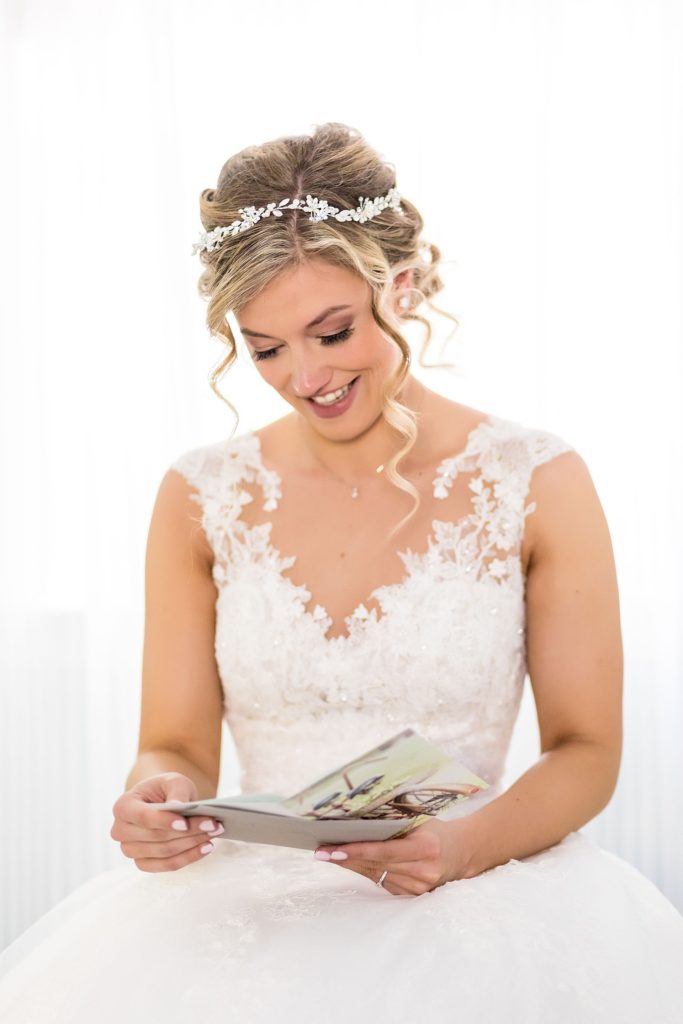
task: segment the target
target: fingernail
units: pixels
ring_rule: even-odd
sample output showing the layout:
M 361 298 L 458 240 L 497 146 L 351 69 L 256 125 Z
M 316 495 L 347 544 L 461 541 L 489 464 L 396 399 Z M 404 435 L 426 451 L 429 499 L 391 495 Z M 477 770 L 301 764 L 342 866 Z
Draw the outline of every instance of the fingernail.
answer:
M 216 827 L 214 823 L 209 820 L 205 820 L 199 825 L 199 829 L 205 831 L 212 831 Z
M 209 842 L 200 848 L 200 852 L 203 854 L 207 854 L 209 852 L 214 849 L 214 844 L 211 842 Z
M 187 820 L 183 819 L 177 819 L 172 822 L 172 829 L 179 831 L 186 831 L 188 828 Z
M 330 854 L 330 858 L 334 860 L 343 860 L 348 858 L 348 853 L 341 851 L 335 851 Z
M 318 859 L 327 861 L 331 859 L 330 854 L 325 851 L 317 850 L 314 855 Z
M 216 830 L 214 831 L 209 832 L 209 835 L 213 836 L 217 836 L 222 834 L 225 830 L 223 824 L 221 823 L 220 822 Z

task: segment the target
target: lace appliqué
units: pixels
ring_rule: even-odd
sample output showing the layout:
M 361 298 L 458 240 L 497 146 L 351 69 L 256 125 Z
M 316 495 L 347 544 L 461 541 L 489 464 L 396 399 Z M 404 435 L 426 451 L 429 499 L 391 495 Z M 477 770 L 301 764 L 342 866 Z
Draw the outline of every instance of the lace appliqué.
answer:
M 467 446 L 463 452 L 442 461 L 433 482 L 433 494 L 436 499 L 445 499 L 459 474 L 466 472 L 476 473 L 467 484 L 472 494 L 473 512 L 454 523 L 435 521 L 433 525 L 437 542 L 446 557 L 451 559 L 467 573 L 478 579 L 484 574 L 497 581 L 509 580 L 516 566 L 522 539 L 525 518 L 536 509 L 535 501 L 523 506 L 534 467 L 571 448 L 560 438 L 547 432 L 533 431 L 491 415 L 470 434 Z
M 269 545 L 270 523 L 248 528 L 240 519 L 242 507 L 252 502 L 253 496 L 241 485 L 245 483 L 257 483 L 263 492 L 263 511 L 272 511 L 277 508 L 281 493 L 281 480 L 279 474 L 265 467 L 261 459 L 259 438 L 254 434 L 248 433 L 231 440 L 189 450 L 180 456 L 170 467 L 181 473 L 197 492 L 190 497 L 202 509 L 202 524 L 214 554 L 213 578 L 218 585 L 224 585 L 229 579 L 228 565 L 232 564 L 236 567 L 255 557 L 279 572 L 293 564 L 293 560 L 281 560 Z

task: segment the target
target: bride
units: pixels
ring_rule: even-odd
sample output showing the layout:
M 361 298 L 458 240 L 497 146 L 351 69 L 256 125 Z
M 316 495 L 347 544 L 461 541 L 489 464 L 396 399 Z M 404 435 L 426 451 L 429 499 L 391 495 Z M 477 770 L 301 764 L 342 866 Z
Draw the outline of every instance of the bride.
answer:
M 440 290 L 439 249 L 422 241 L 423 218 L 395 187 L 393 171 L 357 132 L 333 121 L 308 136 L 278 139 L 233 155 L 201 199 L 200 292 L 208 301 L 207 325 L 228 347 L 211 386 L 236 358 L 236 342 L 225 315 L 233 313 L 259 376 L 291 406 L 291 412 L 267 426 L 181 453 L 162 478 L 150 524 L 145 567 L 146 603 L 139 755 L 113 808 L 112 835 L 126 861 L 83 884 L 0 954 L 0 1018 L 4 1022 L 239 1022 L 461 1020 L 513 1024 L 680 1021 L 683 918 L 652 883 L 622 859 L 601 849 L 579 830 L 610 802 L 618 778 L 622 740 L 622 651 L 616 574 L 607 524 L 586 464 L 564 439 L 455 402 L 425 387 L 411 374 L 405 322 L 430 323 L 419 311 Z M 155 808 L 158 802 L 216 797 L 224 716 L 239 752 L 242 791 L 289 794 L 409 726 L 486 780 L 491 786 L 400 838 L 300 850 L 233 841 L 216 821 Z M 505 791 L 501 779 L 527 671 L 536 703 L 541 747 L 537 762 Z

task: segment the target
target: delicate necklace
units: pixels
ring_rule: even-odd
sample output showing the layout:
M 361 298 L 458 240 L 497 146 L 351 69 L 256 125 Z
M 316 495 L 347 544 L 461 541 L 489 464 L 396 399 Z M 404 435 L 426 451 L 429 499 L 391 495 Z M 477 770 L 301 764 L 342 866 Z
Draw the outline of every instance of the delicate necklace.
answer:
M 359 497 L 359 491 L 357 486 L 353 486 L 351 492 L 351 498 L 355 499 Z M 384 469 L 384 464 L 381 464 L 375 468 L 375 473 L 380 474 Z
M 344 487 L 349 488 L 350 484 L 335 474 L 312 452 L 310 452 L 321 467 L 334 479 L 338 482 L 344 485 Z M 360 497 L 360 491 L 358 485 L 351 485 L 351 498 L 356 499 Z M 385 468 L 385 464 L 383 463 L 375 467 L 374 473 L 380 475 Z M 415 411 L 420 415 L 424 402 L 425 396 L 423 391 L 421 400 L 418 407 Z
M 315 460 L 321 465 L 331 477 L 348 488 L 349 486 L 348 482 L 344 480 L 331 471 L 323 462 L 314 455 Z M 351 488 L 351 498 L 356 499 L 361 495 L 357 485 L 353 485 Z M 383 463 L 375 467 L 375 473 L 380 474 L 385 468 Z

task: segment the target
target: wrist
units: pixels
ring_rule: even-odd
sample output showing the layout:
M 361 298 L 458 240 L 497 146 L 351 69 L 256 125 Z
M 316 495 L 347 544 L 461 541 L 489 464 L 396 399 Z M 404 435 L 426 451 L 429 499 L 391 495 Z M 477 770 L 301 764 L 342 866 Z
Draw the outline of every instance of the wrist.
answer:
M 450 833 L 451 857 L 450 880 L 460 880 L 474 877 L 487 869 L 481 854 L 478 831 L 475 820 L 477 811 L 459 818 L 445 823 Z

